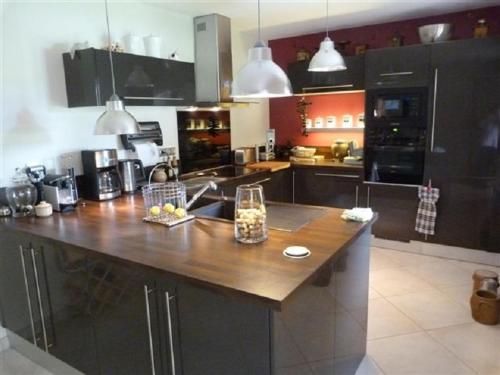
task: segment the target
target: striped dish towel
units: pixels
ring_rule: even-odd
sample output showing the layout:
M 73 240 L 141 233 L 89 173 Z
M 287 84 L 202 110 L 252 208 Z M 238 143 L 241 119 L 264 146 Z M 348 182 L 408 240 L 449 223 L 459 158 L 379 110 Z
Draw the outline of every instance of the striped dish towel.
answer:
M 420 200 L 417 212 L 415 230 L 420 233 L 428 235 L 434 235 L 435 231 L 434 231 L 437 213 L 436 207 L 436 203 L 439 197 L 439 189 L 435 188 L 431 188 L 424 186 L 420 186 L 418 189 L 418 195 Z

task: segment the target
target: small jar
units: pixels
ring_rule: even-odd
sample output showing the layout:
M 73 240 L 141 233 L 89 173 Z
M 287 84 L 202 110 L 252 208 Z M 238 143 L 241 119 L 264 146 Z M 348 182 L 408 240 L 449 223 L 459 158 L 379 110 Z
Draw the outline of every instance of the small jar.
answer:
M 51 204 L 44 201 L 42 201 L 37 205 L 35 207 L 35 212 L 36 216 L 41 217 L 47 217 L 52 215 L 53 211 L 52 205 Z
M 237 187 L 235 205 L 235 218 L 234 231 L 236 240 L 240 242 L 250 244 L 262 242 L 267 239 L 267 222 L 266 218 L 267 214 L 265 205 L 263 189 L 261 185 L 241 185 Z

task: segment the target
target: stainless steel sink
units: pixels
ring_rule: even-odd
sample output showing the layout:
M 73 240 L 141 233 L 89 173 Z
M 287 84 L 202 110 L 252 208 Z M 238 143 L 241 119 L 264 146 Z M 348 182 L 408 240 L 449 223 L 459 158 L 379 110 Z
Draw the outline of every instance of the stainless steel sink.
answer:
M 187 180 L 182 180 L 181 182 L 185 184 L 187 190 L 193 190 L 198 189 L 205 185 L 208 181 L 213 181 L 217 184 L 221 182 L 226 180 L 227 178 L 222 177 L 208 176 L 200 176 L 202 177 L 197 177 L 191 178 Z
M 326 208 L 273 202 L 266 203 L 267 211 L 267 217 L 268 227 L 271 229 L 293 232 L 298 230 L 310 222 L 323 216 L 326 212 Z M 234 200 L 230 199 L 218 200 L 194 210 L 190 212 L 198 217 L 202 218 L 232 222 L 234 221 Z

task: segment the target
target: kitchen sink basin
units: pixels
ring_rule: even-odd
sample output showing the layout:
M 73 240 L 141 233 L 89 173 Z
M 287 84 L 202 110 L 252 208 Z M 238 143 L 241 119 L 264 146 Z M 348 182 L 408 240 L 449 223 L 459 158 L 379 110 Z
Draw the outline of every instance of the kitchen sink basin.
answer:
M 266 202 L 267 214 L 267 222 L 270 229 L 292 232 L 301 228 L 310 222 L 324 215 L 327 212 L 325 208 L 274 202 Z M 230 199 L 224 199 L 215 201 L 191 211 L 193 215 L 202 218 L 232 222 L 234 221 L 235 201 Z
M 200 177 L 195 177 L 185 180 L 181 180 L 182 183 L 185 184 L 187 190 L 190 191 L 194 190 L 199 189 L 204 186 L 204 185 L 210 181 L 212 181 L 216 183 L 217 184 L 223 181 L 227 180 L 228 179 L 223 177 L 209 176 L 202 176 Z

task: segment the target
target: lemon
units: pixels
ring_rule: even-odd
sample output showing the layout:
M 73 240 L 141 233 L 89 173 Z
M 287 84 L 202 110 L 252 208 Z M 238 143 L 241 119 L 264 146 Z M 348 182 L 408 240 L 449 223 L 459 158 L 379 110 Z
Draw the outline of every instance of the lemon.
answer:
M 161 210 L 159 206 L 154 206 L 150 208 L 150 212 L 151 216 L 159 216 L 161 214 Z
M 163 207 L 163 210 L 165 213 L 172 214 L 175 212 L 175 207 L 174 205 L 170 203 L 166 203 Z
M 184 217 L 186 215 L 186 211 L 182 208 L 179 208 L 175 209 L 175 216 L 180 219 Z

